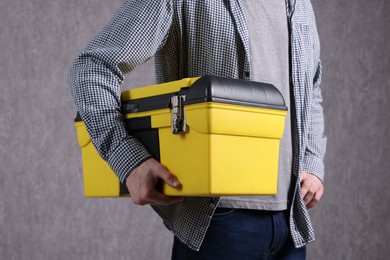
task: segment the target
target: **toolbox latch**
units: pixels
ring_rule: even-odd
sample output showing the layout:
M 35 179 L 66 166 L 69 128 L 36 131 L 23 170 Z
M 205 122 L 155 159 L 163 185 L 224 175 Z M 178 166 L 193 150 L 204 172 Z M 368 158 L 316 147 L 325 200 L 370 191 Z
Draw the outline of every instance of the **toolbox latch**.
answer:
M 172 133 L 174 134 L 178 134 L 186 132 L 187 130 L 185 115 L 184 108 L 185 95 L 176 95 L 171 97 L 171 125 Z

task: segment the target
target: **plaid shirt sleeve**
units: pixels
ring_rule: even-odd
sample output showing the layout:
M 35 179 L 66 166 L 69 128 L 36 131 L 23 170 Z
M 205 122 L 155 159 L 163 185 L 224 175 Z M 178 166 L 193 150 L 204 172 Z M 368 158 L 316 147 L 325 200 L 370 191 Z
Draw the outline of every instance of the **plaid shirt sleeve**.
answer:
M 309 130 L 308 132 L 306 149 L 304 154 L 302 170 L 309 173 L 313 174 L 318 177 L 322 181 L 324 181 L 324 158 L 326 150 L 326 145 L 327 139 L 324 135 L 324 116 L 323 109 L 321 104 L 322 100 L 322 96 L 320 86 L 321 81 L 322 69 L 321 62 L 319 61 L 315 74 L 313 82 L 313 93 L 311 111 L 311 119 L 309 125 Z
M 321 90 L 322 67 L 320 57 L 321 52 L 319 35 L 317 30 L 316 21 L 313 8 L 310 1 L 300 1 L 296 3 L 297 15 L 304 17 L 303 21 L 310 25 L 310 38 L 312 39 L 307 41 L 308 47 L 312 46 L 312 64 L 307 72 L 311 75 L 306 84 L 305 85 L 307 97 L 306 97 L 308 105 L 302 110 L 307 115 L 306 120 L 307 120 L 306 125 L 304 145 L 301 147 L 304 147 L 301 170 L 315 175 L 322 181 L 324 181 L 325 170 L 324 163 L 324 159 L 326 151 L 326 147 L 327 139 L 324 134 L 324 127 L 325 127 L 322 103 L 323 100 Z M 303 56 L 307 56 L 306 52 Z M 313 82 L 309 82 L 311 78 Z
M 151 156 L 138 140 L 134 138 L 126 131 L 120 110 L 120 85 L 124 79 L 124 75 L 153 56 L 163 44 L 169 30 L 172 18 L 172 7 L 170 1 L 125 1 L 111 20 L 96 38 L 92 40 L 74 62 L 71 67 L 68 80 L 77 108 L 84 123 L 99 154 L 110 166 L 117 175 L 120 181 L 124 182 L 129 173 L 140 164 Z

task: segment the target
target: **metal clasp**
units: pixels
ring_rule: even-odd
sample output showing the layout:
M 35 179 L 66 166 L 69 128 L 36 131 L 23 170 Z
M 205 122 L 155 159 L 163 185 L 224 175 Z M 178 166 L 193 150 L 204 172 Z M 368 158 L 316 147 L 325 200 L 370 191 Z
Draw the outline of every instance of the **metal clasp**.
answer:
M 185 119 L 184 105 L 185 97 L 186 96 L 182 95 L 171 96 L 171 129 L 173 134 L 178 134 L 183 133 L 187 131 L 186 118 Z

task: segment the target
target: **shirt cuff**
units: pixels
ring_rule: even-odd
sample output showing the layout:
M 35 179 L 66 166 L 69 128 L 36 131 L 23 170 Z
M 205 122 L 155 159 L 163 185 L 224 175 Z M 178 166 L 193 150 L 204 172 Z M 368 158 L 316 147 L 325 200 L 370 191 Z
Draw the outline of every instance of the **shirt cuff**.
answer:
M 120 182 L 124 183 L 129 174 L 133 170 L 146 160 L 152 157 L 146 149 L 136 138 L 128 137 L 114 150 L 107 161 L 111 168 L 118 177 Z
M 314 175 L 319 178 L 323 183 L 324 181 L 324 164 L 323 160 L 315 156 L 310 154 L 306 154 L 304 158 L 303 163 L 302 171 L 304 171 Z

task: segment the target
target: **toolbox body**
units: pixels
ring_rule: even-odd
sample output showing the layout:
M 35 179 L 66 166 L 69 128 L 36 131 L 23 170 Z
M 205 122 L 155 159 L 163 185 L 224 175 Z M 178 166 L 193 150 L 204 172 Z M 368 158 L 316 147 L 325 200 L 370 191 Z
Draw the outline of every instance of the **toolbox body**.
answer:
M 278 164 L 280 140 L 283 134 L 285 118 L 287 111 L 282 95 L 275 87 L 269 84 L 212 76 L 204 76 L 130 90 L 122 92 L 122 111 L 129 133 L 139 139 L 150 153 L 174 174 L 182 184 L 182 190 L 176 190 L 163 183 L 162 190 L 166 195 L 189 196 L 260 195 L 273 195 L 277 192 Z M 121 184 L 109 167 L 99 156 L 93 146 L 82 122 L 78 121 L 76 125 L 79 143 L 82 150 L 85 196 L 90 197 L 114 197 L 129 195 L 125 185 Z

